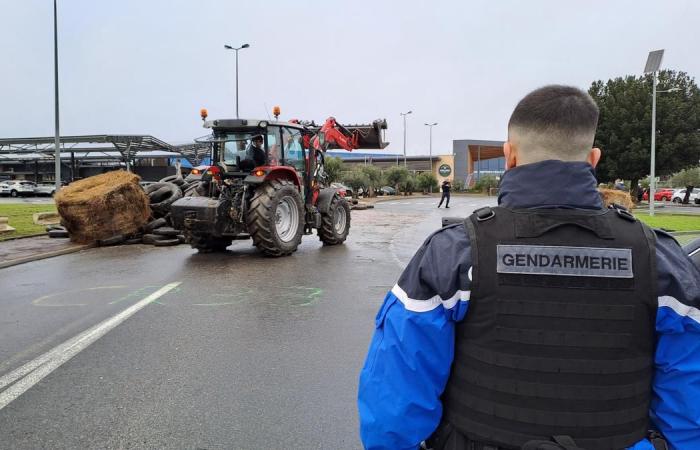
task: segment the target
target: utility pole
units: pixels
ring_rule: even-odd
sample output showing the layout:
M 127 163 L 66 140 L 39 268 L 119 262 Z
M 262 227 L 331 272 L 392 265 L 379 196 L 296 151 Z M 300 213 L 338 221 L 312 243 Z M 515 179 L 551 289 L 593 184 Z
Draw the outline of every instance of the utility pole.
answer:
M 649 215 L 654 217 L 655 172 L 655 155 L 656 101 L 656 95 L 657 73 L 660 67 L 664 52 L 664 50 L 660 49 L 649 53 L 644 73 L 653 73 L 652 90 L 652 108 L 651 131 L 651 146 L 650 169 L 649 209 Z
M 401 116 L 403 116 L 403 149 L 404 163 L 404 167 L 407 167 L 406 156 L 406 116 L 410 114 L 412 114 L 412 110 L 407 111 L 409 112 L 404 113 L 400 113 Z
M 54 70 L 55 92 L 55 192 L 58 193 L 61 187 L 61 156 L 60 143 L 59 120 L 59 94 L 58 71 L 58 43 L 57 34 L 57 0 L 54 0 Z
M 424 125 L 429 127 L 429 143 L 430 165 L 430 172 L 432 176 L 434 172 L 433 168 L 432 151 L 432 127 L 437 125 L 439 123 L 435 122 L 435 123 L 428 124 L 430 123 L 425 123 Z M 430 190 L 431 195 L 432 193 L 432 185 L 431 183 Z

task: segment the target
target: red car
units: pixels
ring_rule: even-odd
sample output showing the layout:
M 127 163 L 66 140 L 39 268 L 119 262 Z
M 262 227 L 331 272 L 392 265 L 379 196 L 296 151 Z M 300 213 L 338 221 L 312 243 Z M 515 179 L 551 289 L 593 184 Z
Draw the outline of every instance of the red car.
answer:
M 654 197 L 655 201 L 661 201 L 665 200 L 667 201 L 671 201 L 673 194 L 674 190 L 667 188 L 662 188 L 655 191 Z M 649 193 L 646 189 L 643 195 L 643 200 L 648 201 L 649 199 Z

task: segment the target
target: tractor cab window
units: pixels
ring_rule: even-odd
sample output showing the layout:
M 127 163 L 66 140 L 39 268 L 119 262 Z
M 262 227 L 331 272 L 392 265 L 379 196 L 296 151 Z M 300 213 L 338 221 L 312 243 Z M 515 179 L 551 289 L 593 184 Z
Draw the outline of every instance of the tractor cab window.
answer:
M 268 165 L 273 166 L 282 165 L 282 155 L 281 146 L 279 138 L 279 127 L 269 127 L 266 135 L 268 152 Z
M 264 135 L 248 132 L 239 132 L 237 133 L 228 133 L 220 137 L 224 142 L 224 150 L 221 158 L 223 163 L 227 166 L 234 166 L 242 170 L 251 170 L 255 167 L 265 165 L 267 160 L 267 155 Z
M 302 142 L 302 136 L 299 130 L 291 128 L 283 128 L 282 134 L 284 146 L 284 165 L 291 166 L 300 172 L 305 171 L 305 164 L 303 147 Z

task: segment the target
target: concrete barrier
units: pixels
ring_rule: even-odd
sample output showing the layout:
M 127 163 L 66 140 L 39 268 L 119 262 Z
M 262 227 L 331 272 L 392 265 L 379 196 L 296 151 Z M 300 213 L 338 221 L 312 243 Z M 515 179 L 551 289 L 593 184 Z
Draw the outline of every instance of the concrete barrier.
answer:
M 9 218 L 7 217 L 0 217 L 0 234 L 16 231 L 14 227 L 9 226 Z
M 33 213 L 33 220 L 34 224 L 39 225 L 49 225 L 60 224 L 60 217 L 57 212 L 42 212 L 38 213 Z

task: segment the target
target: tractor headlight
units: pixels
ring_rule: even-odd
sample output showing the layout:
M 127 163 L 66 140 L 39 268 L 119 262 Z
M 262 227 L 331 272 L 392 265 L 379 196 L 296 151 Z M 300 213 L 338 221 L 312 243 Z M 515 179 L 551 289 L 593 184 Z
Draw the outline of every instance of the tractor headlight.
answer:
M 264 128 L 266 128 L 268 126 L 268 122 L 266 121 L 260 121 L 259 123 L 259 127 Z

